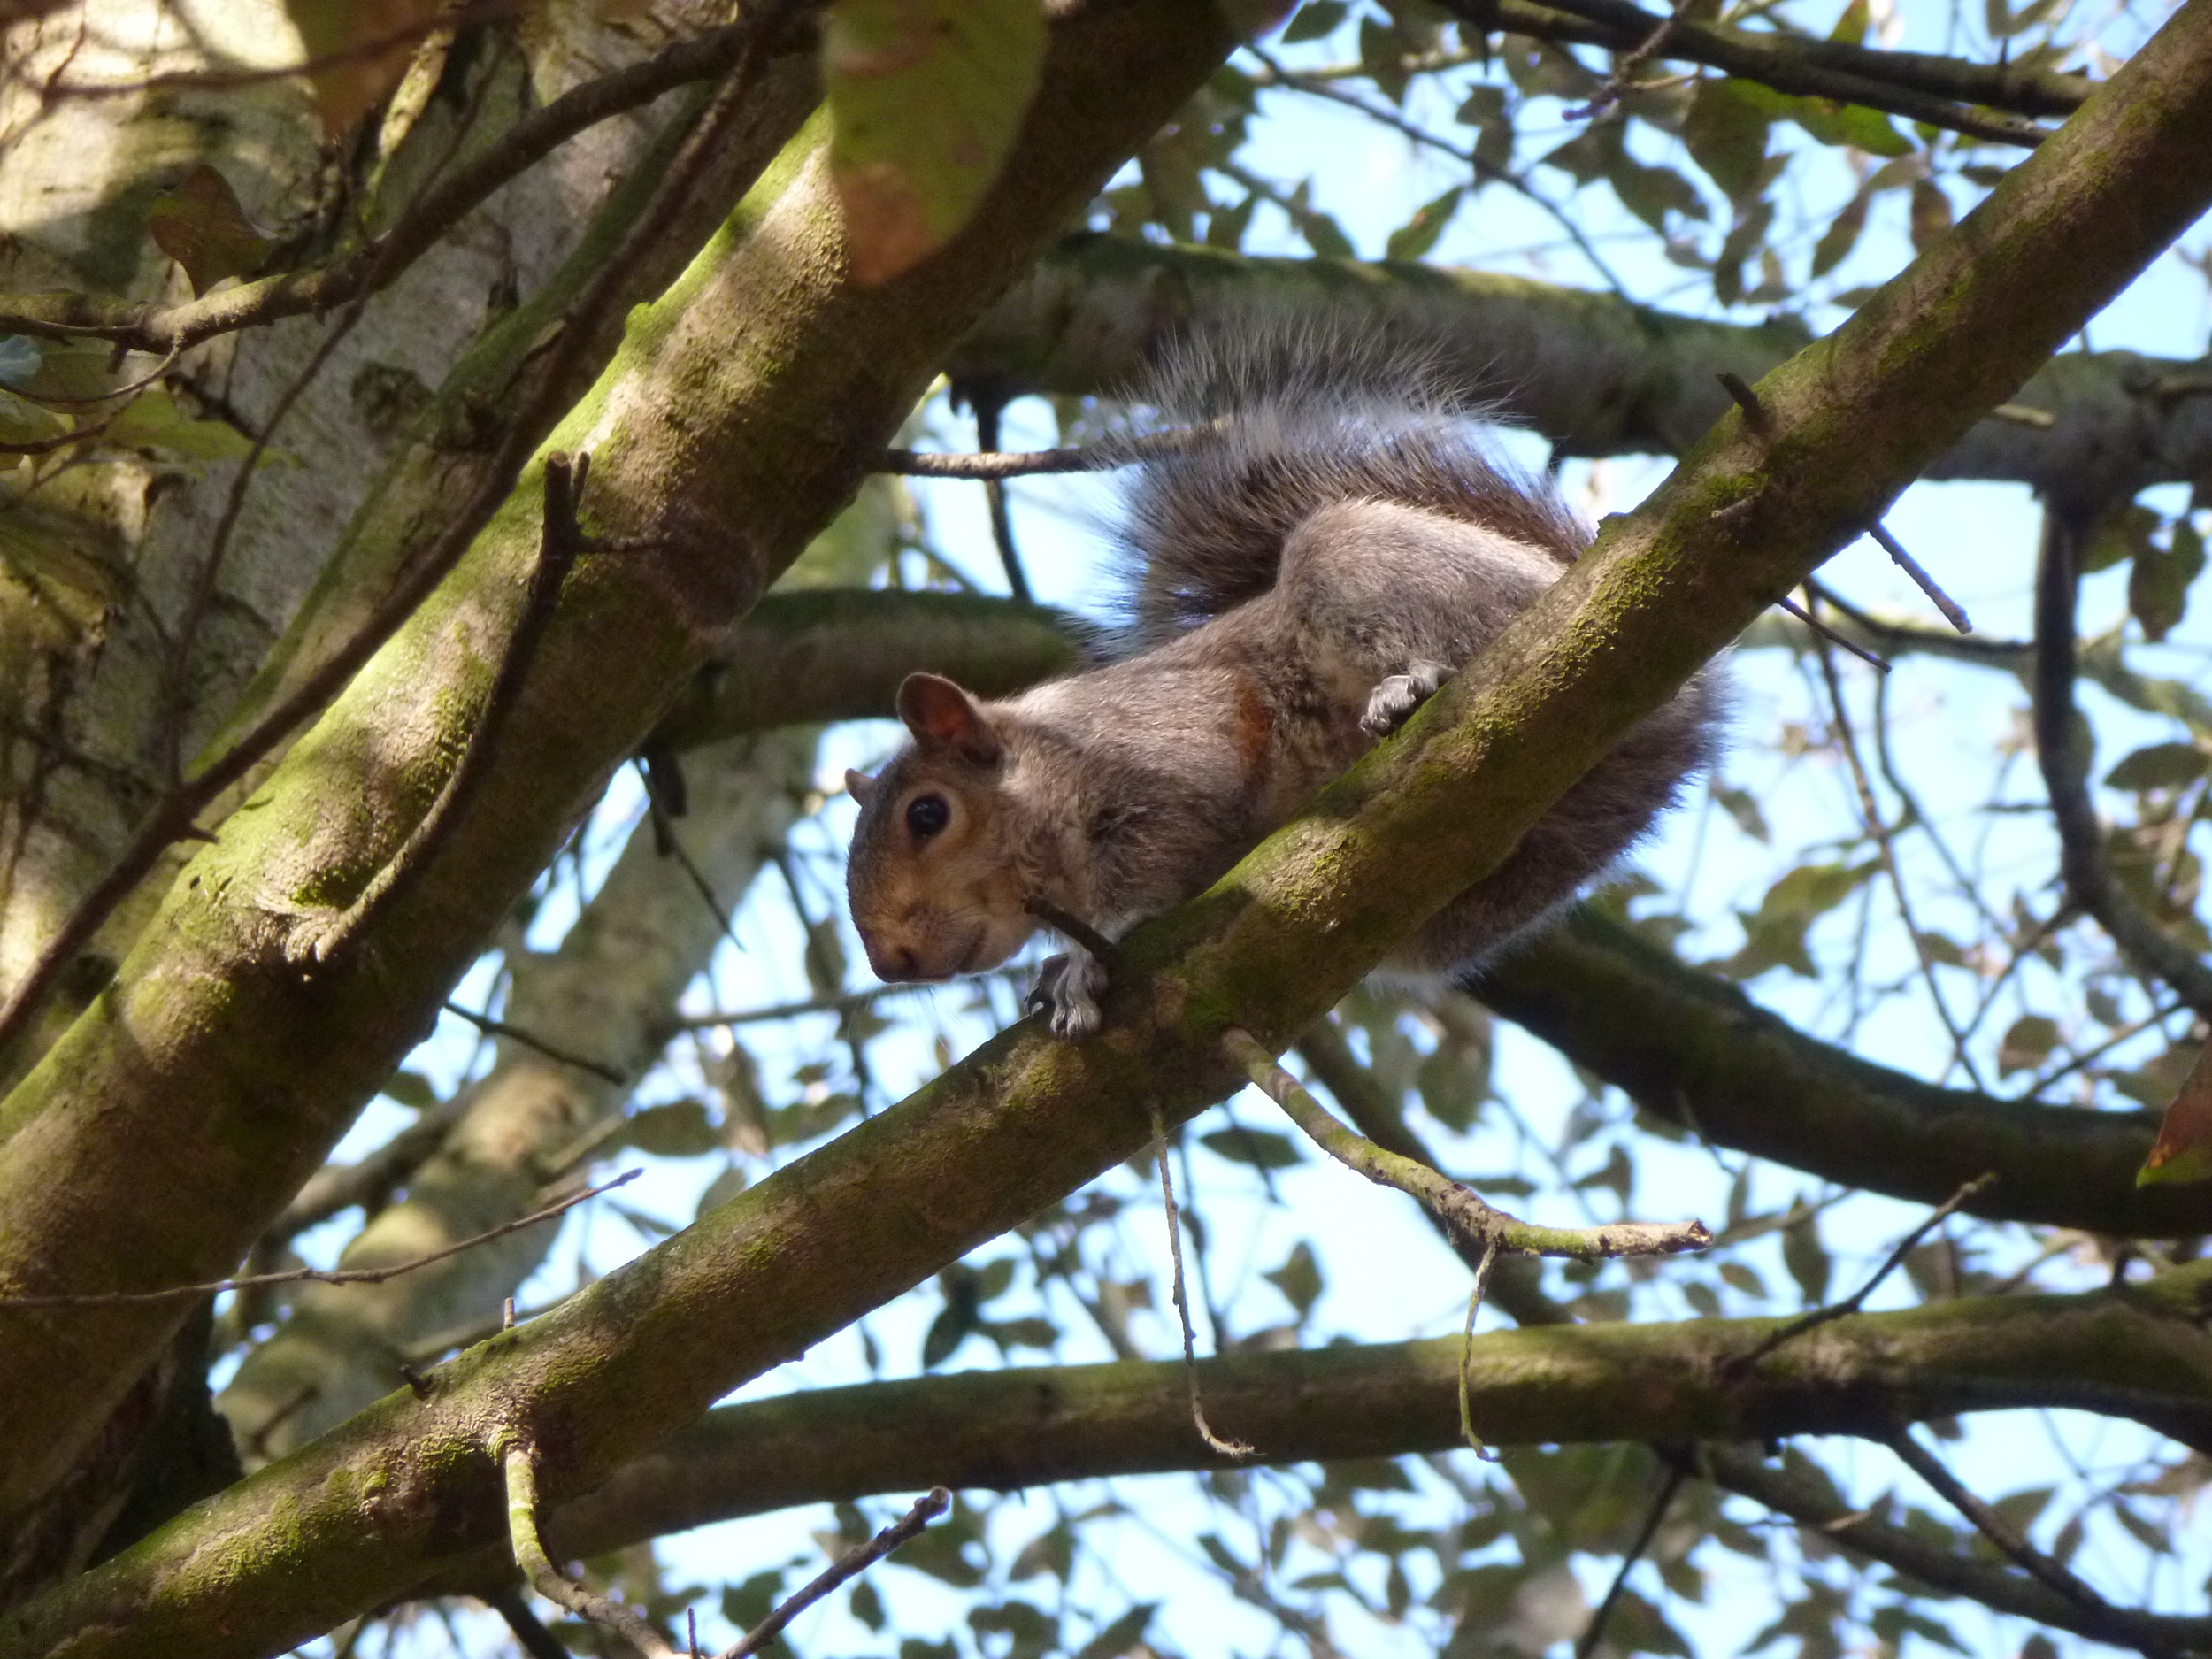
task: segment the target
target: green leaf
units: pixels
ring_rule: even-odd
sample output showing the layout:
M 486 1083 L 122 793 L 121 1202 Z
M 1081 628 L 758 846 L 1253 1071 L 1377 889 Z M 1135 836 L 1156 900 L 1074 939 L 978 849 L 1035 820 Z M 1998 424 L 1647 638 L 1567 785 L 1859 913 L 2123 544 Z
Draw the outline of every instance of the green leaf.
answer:
M 1863 43 L 1870 27 L 1871 15 L 1870 0 L 1850 0 L 1828 37 L 1832 42 L 1857 44 Z
M 1411 218 L 1386 239 L 1386 257 L 1392 260 L 1417 261 L 1427 255 L 1449 223 L 1465 193 L 1464 187 L 1454 187 L 1417 209 Z
M 1756 911 L 1741 917 L 1746 933 L 1745 946 L 1719 966 L 1733 978 L 1749 978 L 1782 965 L 1808 979 L 1816 976 L 1804 943 L 1810 924 L 1847 899 L 1877 868 L 1878 861 L 1871 859 L 1852 866 L 1833 864 L 1801 866 L 1786 873 L 1770 888 Z
M 2204 542 L 2185 518 L 2174 524 L 2168 549 L 2147 541 L 2136 552 L 2129 584 L 2129 608 L 2151 641 L 2162 641 L 2184 616 L 2188 588 L 2206 566 Z
M 2047 1017 L 2030 1014 L 2022 1016 L 2010 1025 L 1999 1044 L 1998 1061 L 2001 1075 L 2037 1069 L 2051 1055 L 2061 1037 L 2056 1023 Z
M 703 1191 L 695 1207 L 695 1219 L 742 1193 L 749 1185 L 749 1179 L 743 1166 L 733 1162 L 716 1176 Z
M 145 219 L 150 237 L 163 251 L 182 266 L 196 295 L 203 294 L 222 279 L 251 275 L 266 261 L 274 245 L 248 220 L 228 180 L 212 166 L 203 163 L 193 167 L 173 188 L 152 197 Z
M 1325 1284 L 1312 1249 L 1306 1241 L 1299 1240 L 1282 1266 L 1262 1276 L 1279 1291 L 1295 1310 L 1302 1323 L 1309 1315 Z
M 1916 252 L 1924 252 L 1939 238 L 1949 230 L 1954 221 L 1954 212 L 1947 196 L 1933 180 L 1923 179 L 1913 184 L 1910 199 L 1909 224 L 1910 238 Z
M 1730 816 L 1742 833 L 1763 844 L 1770 841 L 1770 832 L 1757 801 L 1747 791 L 1725 786 L 1715 786 L 1715 800 Z
M 1731 200 L 1752 195 L 1762 181 L 1771 115 L 1745 94 L 1745 83 L 1724 78 L 1700 79 L 1681 135 L 1692 157 Z
M 1325 37 L 1340 26 L 1347 16 L 1348 8 L 1344 0 L 1308 0 L 1291 19 L 1279 38 L 1284 44 L 1294 44 Z
M 2153 549 L 2152 538 L 2162 522 L 2157 513 L 2139 504 L 2131 503 L 2101 519 L 2093 529 L 2082 553 L 2081 569 L 2084 574 L 2093 573 Z
M 1005 1348 L 1025 1348 L 1048 1351 L 1059 1341 L 1061 1332 L 1051 1320 L 1039 1317 L 1027 1317 L 1010 1320 L 983 1322 L 977 1326 L 979 1332 Z
M 1105 1626 L 1076 1653 L 1073 1659 L 1122 1659 L 1140 1645 L 1159 1602 L 1138 1602 Z
M 2114 766 L 2104 780 L 2108 787 L 2134 791 L 2177 787 L 2205 776 L 2208 757 L 2193 744 L 2168 742 L 2147 746 L 2131 752 Z
M 1824 1303 L 1832 1275 L 1832 1261 L 1820 1236 L 1817 1214 L 1807 1213 L 1781 1230 L 1781 1248 L 1785 1267 L 1799 1288 L 1805 1305 L 1811 1308 Z
M 1036 0 L 835 0 L 823 25 L 824 88 L 833 121 L 830 164 L 847 219 L 848 257 L 854 282 L 871 287 L 894 280 L 941 248 L 964 227 L 1006 160 L 1038 82 L 1045 41 L 1043 16 Z
M 229 423 L 215 418 L 194 419 L 180 408 L 165 388 L 155 386 L 142 392 L 97 434 L 95 442 L 116 448 L 157 451 L 193 460 L 206 461 L 242 458 L 252 451 L 252 441 Z
M 722 1148 L 722 1137 L 701 1102 L 689 1099 L 648 1107 L 629 1115 L 622 1136 L 626 1144 L 653 1156 L 680 1158 L 701 1156 Z
M 1303 1163 L 1303 1156 L 1295 1141 L 1284 1133 L 1238 1125 L 1200 1136 L 1201 1143 L 1223 1159 L 1263 1170 L 1286 1169 Z
M 419 1111 L 428 1110 L 440 1103 L 440 1098 L 429 1079 L 415 1071 L 402 1070 L 395 1072 L 380 1092 L 384 1096 L 399 1104 Z
M 1824 276 L 1847 257 L 1856 244 L 1867 221 L 1871 197 L 1863 189 L 1839 211 L 1816 243 L 1811 261 L 1811 275 L 1816 278 Z

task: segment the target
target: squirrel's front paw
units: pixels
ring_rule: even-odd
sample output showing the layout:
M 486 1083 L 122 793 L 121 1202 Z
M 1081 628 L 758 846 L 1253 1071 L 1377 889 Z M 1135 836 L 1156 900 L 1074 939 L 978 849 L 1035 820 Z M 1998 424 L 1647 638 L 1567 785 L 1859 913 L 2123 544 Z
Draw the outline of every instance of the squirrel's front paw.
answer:
M 1365 732 L 1379 739 L 1394 732 L 1425 700 L 1434 694 L 1454 672 L 1448 665 L 1428 661 L 1417 661 L 1409 664 L 1406 672 L 1385 677 L 1372 690 L 1359 724 Z
M 1094 1033 L 1102 1021 L 1097 1000 L 1106 985 L 1104 966 L 1087 952 L 1081 950 L 1049 957 L 1041 966 L 1037 980 L 1025 1000 L 1025 1008 L 1048 1012 L 1050 1028 L 1056 1036 L 1078 1041 Z

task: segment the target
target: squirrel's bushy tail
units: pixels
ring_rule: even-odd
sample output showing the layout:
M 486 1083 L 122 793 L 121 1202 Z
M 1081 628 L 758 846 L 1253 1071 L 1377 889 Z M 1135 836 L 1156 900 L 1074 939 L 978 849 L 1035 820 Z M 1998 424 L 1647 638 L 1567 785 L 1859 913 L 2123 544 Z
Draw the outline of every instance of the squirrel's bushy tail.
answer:
M 1587 531 L 1547 484 L 1518 475 L 1486 453 L 1473 427 L 1474 411 L 1440 389 L 1432 350 L 1325 314 L 1291 318 L 1246 317 L 1204 327 L 1172 344 L 1132 401 L 1155 411 L 1162 427 L 1202 427 L 1185 445 L 1142 460 L 1129 500 L 1125 534 L 1134 566 L 1131 609 L 1135 647 L 1151 646 L 1264 592 L 1273 584 L 1285 538 L 1317 509 L 1348 501 L 1384 500 L 1482 525 L 1571 562 L 1587 542 Z

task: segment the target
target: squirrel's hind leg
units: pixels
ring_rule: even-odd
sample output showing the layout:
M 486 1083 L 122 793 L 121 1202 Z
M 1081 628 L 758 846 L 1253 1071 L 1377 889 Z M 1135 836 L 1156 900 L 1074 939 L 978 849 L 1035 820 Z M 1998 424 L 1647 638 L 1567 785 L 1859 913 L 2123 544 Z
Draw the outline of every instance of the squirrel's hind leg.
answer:
M 1431 696 L 1456 672 L 1446 664 L 1417 659 L 1409 664 L 1404 672 L 1393 673 L 1381 680 L 1371 691 L 1359 723 L 1363 730 L 1379 740 L 1394 733 L 1418 706 Z
M 1072 946 L 1067 953 L 1053 956 L 1041 964 L 1035 983 L 1025 999 L 1025 1009 L 1048 1012 L 1049 1027 L 1055 1035 L 1073 1041 L 1094 1033 L 1102 1021 L 1098 1001 L 1107 984 L 1106 968 L 1094 956 L 1079 946 Z

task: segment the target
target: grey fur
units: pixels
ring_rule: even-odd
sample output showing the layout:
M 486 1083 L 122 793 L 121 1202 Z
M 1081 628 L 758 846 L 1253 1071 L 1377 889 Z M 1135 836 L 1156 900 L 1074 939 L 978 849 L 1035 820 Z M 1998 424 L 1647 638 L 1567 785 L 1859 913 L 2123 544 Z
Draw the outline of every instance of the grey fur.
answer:
M 1112 937 L 1202 889 L 1397 724 L 1540 595 L 1582 549 L 1587 536 L 1557 495 L 1485 457 L 1466 422 L 1423 389 L 1417 365 L 1356 338 L 1288 327 L 1202 340 L 1182 348 L 1147 396 L 1167 418 L 1218 423 L 1184 449 L 1147 461 L 1131 501 L 1128 538 L 1138 554 L 1129 656 L 991 704 L 932 681 L 936 730 L 902 706 L 917 740 L 867 792 L 848 873 L 855 918 L 879 973 L 931 979 L 1002 962 L 1031 931 L 1022 903 L 1039 896 Z M 1709 672 L 1642 722 L 1533 827 L 1505 864 L 1432 918 L 1384 967 L 1422 976 L 1466 968 L 1558 910 L 1637 840 L 1712 753 L 1720 696 Z M 1097 965 L 1079 948 L 1039 985 L 1056 1033 L 1078 1037 L 1096 1027 Z M 925 793 L 949 802 L 947 832 L 918 838 L 904 816 Z

